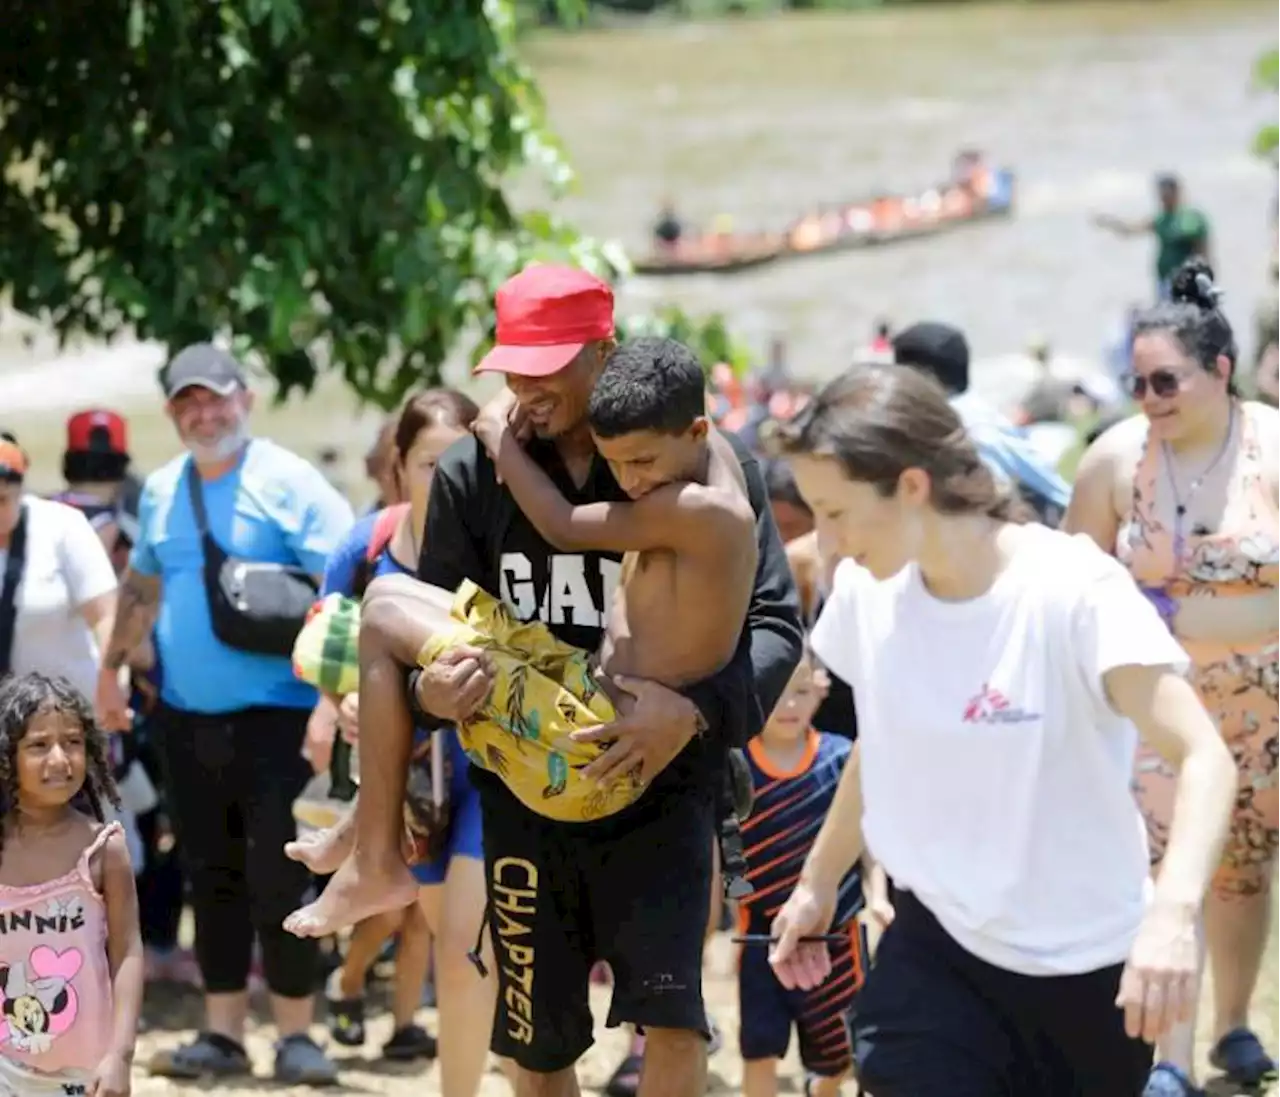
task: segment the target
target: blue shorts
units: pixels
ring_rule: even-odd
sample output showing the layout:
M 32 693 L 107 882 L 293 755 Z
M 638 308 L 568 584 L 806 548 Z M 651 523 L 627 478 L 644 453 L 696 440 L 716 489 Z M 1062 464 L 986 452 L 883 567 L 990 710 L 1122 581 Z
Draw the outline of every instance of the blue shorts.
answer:
M 846 925 L 847 940 L 829 946 L 832 964 L 831 974 L 820 987 L 808 991 L 784 989 L 769 964 L 767 947 L 744 945 L 739 968 L 740 1052 L 743 1060 L 782 1059 L 787 1053 L 793 1027 L 797 1033 L 801 1060 L 806 1070 L 821 1077 L 841 1077 L 852 1069 L 853 1059 L 850 1012 L 864 977 L 867 952 L 865 934 L 857 920 Z
M 467 857 L 479 861 L 483 860 L 482 830 L 479 796 L 468 776 L 469 762 L 455 730 L 440 732 L 448 736 L 449 761 L 451 766 L 450 801 L 452 808 L 452 820 L 449 838 L 442 856 L 432 861 L 411 866 L 411 871 L 416 881 L 423 887 L 443 884 L 453 857 Z M 418 733 L 419 743 L 424 733 Z

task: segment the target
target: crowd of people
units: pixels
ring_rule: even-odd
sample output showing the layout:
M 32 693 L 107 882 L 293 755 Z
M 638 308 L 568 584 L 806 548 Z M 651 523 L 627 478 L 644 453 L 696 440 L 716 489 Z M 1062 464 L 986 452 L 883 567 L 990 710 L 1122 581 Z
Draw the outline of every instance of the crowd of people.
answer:
M 146 984 L 164 977 L 197 983 L 205 999 L 200 1031 L 145 1066 L 163 1077 L 233 1079 L 253 1072 L 245 1041 L 252 983 L 266 987 L 275 1034 L 273 1077 L 290 1084 L 334 1084 L 340 1065 L 314 1033 L 320 1004 L 333 1043 L 364 1044 L 370 969 L 394 955 L 388 1060 L 435 1062 L 443 1097 L 476 1097 L 492 1052 L 519 1097 L 574 1097 L 576 1065 L 594 1038 L 589 985 L 611 986 L 608 1024 L 634 1033 L 606 1091 L 652 1097 L 701 1096 L 721 1033 L 702 996 L 703 949 L 727 925 L 738 951 L 738 1043 L 746 1097 L 771 1097 L 794 1033 L 811 1094 L 832 1097 L 854 1081 L 872 1097 L 1138 1097 L 1197 1095 L 1192 1037 L 1206 952 L 1213 974 L 1213 1066 L 1245 1085 L 1277 1071 L 1248 1014 L 1270 928 L 1278 836 L 1277 412 L 1237 392 L 1238 347 L 1205 259 L 1195 254 L 1169 273 L 1162 301 L 1135 313 L 1124 383 L 1134 411 L 1094 439 L 1069 485 L 1016 425 L 969 391 L 970 347 L 961 331 L 930 320 L 883 332 L 878 353 L 813 393 L 762 380 L 739 391 L 672 339 L 616 340 L 610 286 L 575 268 L 531 266 L 498 290 L 496 346 L 477 368 L 506 382 L 487 405 L 440 387 L 411 394 L 369 455 L 378 503 L 361 518 L 319 467 L 252 431 L 253 391 L 238 360 L 208 343 L 181 349 L 161 373 L 163 402 L 183 452 L 139 483 L 130 471 L 126 422 L 102 409 L 69 420 L 64 492 L 46 500 L 27 491 L 28 458 L 12 433 L 0 441 L 0 1093 L 127 1094 Z M 300 804 L 354 746 L 359 789 L 331 827 L 299 833 Z M 438 1007 L 434 1034 L 416 1019 L 428 978 Z M 184 905 L 195 924 L 191 955 L 178 940 Z

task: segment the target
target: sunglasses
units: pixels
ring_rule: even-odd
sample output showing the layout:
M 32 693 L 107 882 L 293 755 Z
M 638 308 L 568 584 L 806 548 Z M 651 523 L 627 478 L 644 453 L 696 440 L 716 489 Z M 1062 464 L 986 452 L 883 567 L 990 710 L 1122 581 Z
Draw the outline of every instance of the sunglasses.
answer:
M 1144 375 L 1133 373 L 1126 375 L 1124 387 L 1130 396 L 1137 400 L 1143 400 L 1149 389 L 1156 397 L 1165 398 L 1175 396 L 1180 391 L 1185 379 L 1183 375 L 1170 369 L 1161 368 Z

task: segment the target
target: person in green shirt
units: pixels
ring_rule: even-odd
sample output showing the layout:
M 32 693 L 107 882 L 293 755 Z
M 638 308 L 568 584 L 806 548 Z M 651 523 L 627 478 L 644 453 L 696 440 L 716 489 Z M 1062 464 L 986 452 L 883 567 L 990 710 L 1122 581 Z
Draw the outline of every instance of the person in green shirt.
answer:
M 1189 258 L 1197 255 L 1209 259 L 1209 223 L 1205 213 L 1183 203 L 1181 181 L 1170 173 L 1157 176 L 1158 213 L 1152 218 L 1139 221 L 1130 221 L 1104 214 L 1095 218 L 1098 225 L 1122 236 L 1154 234 L 1158 242 L 1156 262 L 1157 297 L 1162 300 L 1169 297 L 1169 282 L 1174 271 Z

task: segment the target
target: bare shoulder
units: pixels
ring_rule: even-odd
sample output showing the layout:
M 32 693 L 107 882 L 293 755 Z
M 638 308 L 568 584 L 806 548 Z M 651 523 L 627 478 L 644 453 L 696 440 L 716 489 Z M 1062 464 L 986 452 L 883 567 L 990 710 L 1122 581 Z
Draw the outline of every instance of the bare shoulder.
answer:
M 1241 407 L 1257 434 L 1259 441 L 1263 446 L 1265 455 L 1272 456 L 1275 449 L 1275 444 L 1280 435 L 1280 410 L 1257 401 L 1244 401 Z
M 104 830 L 110 831 L 105 840 L 94 853 L 90 863 L 91 872 L 98 890 L 103 891 L 114 884 L 126 883 L 133 888 L 134 872 L 125 831 L 123 825 L 116 823 L 101 823 L 86 819 L 88 840 L 85 846 L 90 846 L 100 838 Z
M 1134 415 L 1110 427 L 1087 449 L 1080 461 L 1076 475 L 1077 484 L 1096 489 L 1105 484 L 1112 491 L 1122 488 L 1127 491 L 1131 484 L 1145 445 L 1147 434 L 1147 421 L 1143 415 Z
M 1280 411 L 1263 403 L 1255 401 L 1248 401 L 1243 404 L 1244 412 L 1253 428 L 1261 450 L 1261 461 L 1274 495 L 1280 485 Z
M 709 486 L 716 486 L 739 493 L 745 500 L 747 496 L 746 479 L 738 453 L 722 432 L 713 427 L 708 434 L 708 441 L 711 457 L 708 478 Z

